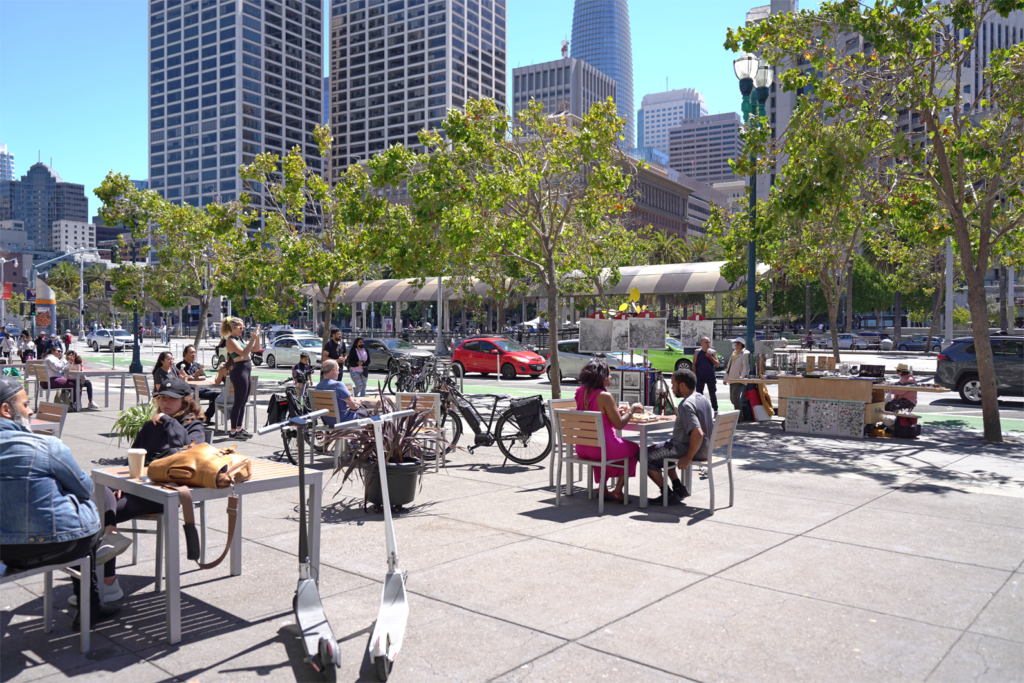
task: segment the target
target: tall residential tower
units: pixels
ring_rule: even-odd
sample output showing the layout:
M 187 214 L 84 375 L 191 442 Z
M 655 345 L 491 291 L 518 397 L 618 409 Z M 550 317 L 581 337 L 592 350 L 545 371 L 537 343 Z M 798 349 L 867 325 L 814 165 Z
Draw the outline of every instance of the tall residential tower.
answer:
M 15 159 L 14 154 L 8 152 L 6 143 L 0 143 L 0 181 L 11 180 L 15 180 L 15 167 L 14 163 Z
M 287 153 L 294 145 L 301 145 L 308 165 L 319 171 L 323 166 L 311 131 L 321 121 L 323 64 L 322 3 L 317 0 L 149 0 L 150 94 L 149 110 L 150 148 L 150 187 L 172 201 L 200 206 L 214 200 L 231 201 L 243 190 L 237 166 L 251 162 L 261 152 Z M 249 191 L 255 206 L 262 204 L 260 193 Z
M 571 57 L 581 59 L 617 82 L 617 101 L 619 116 L 626 120 L 624 148 L 629 149 L 634 147 L 633 75 L 630 26 L 627 0 L 575 0 L 572 30 Z

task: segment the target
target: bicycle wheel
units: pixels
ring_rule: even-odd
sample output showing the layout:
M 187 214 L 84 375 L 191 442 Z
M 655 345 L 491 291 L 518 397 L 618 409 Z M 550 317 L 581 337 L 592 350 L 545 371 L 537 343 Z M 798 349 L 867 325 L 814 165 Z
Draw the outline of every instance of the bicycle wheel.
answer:
M 282 438 L 284 455 L 292 465 L 297 465 L 297 461 L 291 451 L 290 446 L 290 441 L 296 437 L 295 432 L 288 433 L 286 430 L 282 430 L 281 434 Z
M 397 378 L 398 376 L 389 372 L 385 380 L 384 385 L 384 389 L 388 394 L 392 395 L 396 395 Z
M 540 462 L 548 456 L 551 448 L 551 433 L 550 428 L 542 429 L 531 434 L 526 434 L 521 430 L 512 417 L 510 410 L 506 410 L 501 414 L 494 431 L 499 449 L 508 459 L 523 465 L 532 465 Z
M 442 430 L 448 445 L 445 453 L 450 453 L 454 451 L 462 435 L 463 429 L 462 421 L 458 413 L 452 409 L 443 413 L 441 423 Z

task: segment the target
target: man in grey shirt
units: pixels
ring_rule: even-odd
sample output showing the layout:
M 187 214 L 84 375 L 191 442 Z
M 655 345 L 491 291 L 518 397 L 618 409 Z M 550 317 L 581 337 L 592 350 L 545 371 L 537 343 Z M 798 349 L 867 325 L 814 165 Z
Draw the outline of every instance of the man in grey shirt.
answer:
M 665 458 L 678 458 L 677 468 L 684 471 L 695 460 L 699 462 L 707 460 L 714 423 L 711 404 L 704 395 L 696 392 L 696 376 L 690 370 L 680 369 L 674 372 L 672 378 L 673 393 L 678 398 L 684 399 L 678 404 L 672 438 L 648 449 L 648 475 L 659 487 L 663 487 L 662 466 Z M 669 473 L 672 489 L 669 500 L 687 498 L 690 494 L 680 480 L 676 469 L 670 469 Z

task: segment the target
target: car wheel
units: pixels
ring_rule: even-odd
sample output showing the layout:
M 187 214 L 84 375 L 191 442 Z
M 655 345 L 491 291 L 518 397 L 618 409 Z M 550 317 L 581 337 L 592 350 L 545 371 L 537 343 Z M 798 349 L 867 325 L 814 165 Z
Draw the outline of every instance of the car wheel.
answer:
M 275 356 L 271 354 L 271 355 L 266 356 L 266 363 L 268 368 L 276 368 L 276 360 Z
M 507 380 L 511 380 L 516 378 L 516 371 L 513 365 L 509 363 L 505 363 L 501 368 L 501 378 Z
M 963 402 L 973 405 L 980 405 L 982 401 L 980 383 L 979 379 L 975 376 L 968 376 L 961 381 L 958 391 Z
M 393 358 L 389 358 L 387 364 L 387 368 L 388 372 L 392 373 L 396 373 L 398 370 L 398 361 Z
M 684 369 L 692 371 L 692 361 L 685 359 L 681 359 L 676 362 L 675 366 L 675 370 Z
M 905 344 L 901 344 L 896 348 L 900 351 L 907 351 L 908 349 L 906 345 Z
M 251 358 L 253 365 L 258 367 L 259 366 L 263 363 L 263 360 L 261 356 L 257 355 L 252 355 Z
M 551 381 L 551 373 L 550 371 L 551 369 L 552 368 L 548 367 L 545 373 L 548 378 L 549 381 Z M 564 376 L 561 371 L 560 369 L 559 372 L 559 380 L 560 382 L 564 381 Z
M 94 352 L 99 352 L 99 346 L 97 342 L 93 342 L 92 347 Z
M 465 374 L 465 368 L 461 362 L 456 361 L 452 363 L 451 369 L 453 376 L 458 377 L 463 377 Z
M 941 351 L 941 346 L 939 345 L 935 345 L 932 347 L 932 351 L 937 353 Z

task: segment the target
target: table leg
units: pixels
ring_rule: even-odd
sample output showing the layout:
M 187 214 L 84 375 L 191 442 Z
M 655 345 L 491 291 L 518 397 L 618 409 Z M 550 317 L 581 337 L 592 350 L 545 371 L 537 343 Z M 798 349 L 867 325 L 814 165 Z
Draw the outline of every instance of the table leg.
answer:
M 105 381 L 105 400 L 104 407 L 107 408 L 109 407 L 109 383 L 110 375 L 104 375 Z
M 243 506 L 244 496 L 239 495 L 238 501 L 235 530 L 230 553 L 231 575 L 236 576 L 241 575 L 242 571 L 242 547 L 243 525 Z
M 181 639 L 180 569 L 179 529 L 178 510 L 181 502 L 176 494 L 169 497 L 165 502 L 164 515 L 164 531 L 166 574 L 166 587 L 167 635 L 168 643 L 172 645 L 177 644 Z
M 121 376 L 121 388 L 120 405 L 119 410 L 123 412 L 124 408 L 124 401 L 125 393 L 126 385 L 125 387 L 126 381 L 126 377 L 123 373 Z
M 74 404 L 76 408 L 76 412 L 81 412 L 81 378 L 77 374 L 74 378 L 75 386 L 75 399 Z
M 310 561 L 314 576 L 319 577 L 320 541 L 320 536 L 322 497 L 322 492 L 320 486 L 315 483 L 309 486 L 309 531 L 308 529 L 309 543 Z
M 640 476 L 640 493 L 639 508 L 648 508 L 647 489 L 648 480 L 647 469 L 648 460 L 646 430 L 642 428 L 639 430 L 640 438 L 640 448 L 638 468 L 638 473 Z

